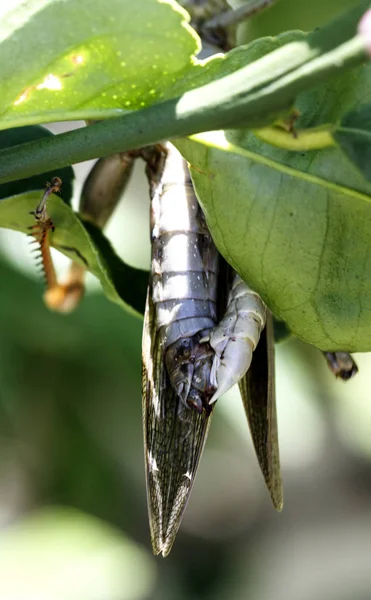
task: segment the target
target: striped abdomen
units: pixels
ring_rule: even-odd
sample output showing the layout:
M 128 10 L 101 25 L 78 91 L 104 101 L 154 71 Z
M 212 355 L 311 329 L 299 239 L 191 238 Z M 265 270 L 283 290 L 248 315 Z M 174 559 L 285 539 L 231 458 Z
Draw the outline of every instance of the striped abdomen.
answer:
M 151 221 L 152 256 L 152 296 L 156 317 L 156 326 L 160 339 L 171 384 L 184 403 L 200 410 L 208 405 L 208 401 L 215 390 L 210 379 L 210 371 L 214 353 L 207 344 L 199 344 L 199 340 L 215 325 L 217 317 L 216 304 L 217 286 L 218 254 L 206 225 L 204 217 L 195 195 L 186 163 L 176 149 L 168 144 L 160 162 L 162 166 L 156 166 L 159 182 L 152 184 Z

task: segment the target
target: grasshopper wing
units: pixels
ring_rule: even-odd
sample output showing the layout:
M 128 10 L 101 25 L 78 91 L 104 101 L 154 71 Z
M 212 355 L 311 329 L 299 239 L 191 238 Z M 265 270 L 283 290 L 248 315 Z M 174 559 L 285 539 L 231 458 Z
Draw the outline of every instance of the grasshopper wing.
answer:
M 275 393 L 274 358 L 274 343 L 272 315 L 267 310 L 267 317 L 266 326 L 261 335 L 260 340 L 253 355 L 251 366 L 240 382 L 239 386 L 257 457 L 262 472 L 274 506 L 279 512 L 283 508 L 283 498 L 280 468 Z

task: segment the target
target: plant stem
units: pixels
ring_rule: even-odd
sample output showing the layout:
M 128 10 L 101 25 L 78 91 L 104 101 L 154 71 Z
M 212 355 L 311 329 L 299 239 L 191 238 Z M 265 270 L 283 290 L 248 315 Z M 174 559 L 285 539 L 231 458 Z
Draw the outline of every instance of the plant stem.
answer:
M 236 9 L 232 9 L 215 16 L 206 22 L 203 27 L 207 29 L 224 28 L 241 22 L 248 19 L 257 13 L 267 8 L 277 0 L 251 0 L 250 2 Z

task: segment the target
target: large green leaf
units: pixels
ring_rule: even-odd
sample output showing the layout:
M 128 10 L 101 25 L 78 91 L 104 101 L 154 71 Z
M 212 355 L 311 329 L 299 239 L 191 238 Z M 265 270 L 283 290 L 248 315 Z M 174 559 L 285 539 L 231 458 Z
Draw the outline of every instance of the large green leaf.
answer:
M 108 3 L 104 0 L 30 0 L 26 3 L 17 0 L 2 18 L 0 30 L 0 70 L 1 74 L 0 119 L 3 128 L 24 124 L 83 117 L 103 118 L 146 106 L 163 97 L 165 88 L 181 77 L 192 66 L 192 58 L 199 49 L 198 37 L 187 24 L 188 15 L 172 0 L 112 0 Z
M 215 241 L 222 254 L 263 297 L 276 316 L 284 321 L 298 337 L 325 350 L 371 351 L 371 185 L 352 164 L 339 148 L 297 153 L 277 149 L 259 140 L 248 130 L 199 135 L 197 140 L 181 140 L 177 145 L 190 163 L 196 167 L 191 173 Z M 344 114 L 370 94 L 371 68 L 367 65 L 337 80 L 335 84 L 322 86 L 300 96 L 296 104 L 302 115 L 297 125 L 298 129 L 339 121 Z
M 252 89 L 261 85 L 265 78 L 271 79 L 300 64 L 304 56 L 308 59 L 307 51 L 310 45 L 308 35 L 300 31 L 288 31 L 276 37 L 265 37 L 257 40 L 248 45 L 238 47 L 225 54 L 220 53 L 204 60 L 195 60 L 192 68 L 187 71 L 182 78 L 175 81 L 165 90 L 165 97 L 170 98 L 179 96 L 189 90 L 198 88 L 237 71 L 245 66 L 249 65 L 280 48 L 287 46 L 283 51 L 286 55 L 277 60 L 273 57 L 268 57 L 265 64 L 260 63 L 255 71 L 251 73 L 248 84 Z M 290 56 L 290 67 L 286 61 Z M 318 52 L 314 48 L 312 52 Z

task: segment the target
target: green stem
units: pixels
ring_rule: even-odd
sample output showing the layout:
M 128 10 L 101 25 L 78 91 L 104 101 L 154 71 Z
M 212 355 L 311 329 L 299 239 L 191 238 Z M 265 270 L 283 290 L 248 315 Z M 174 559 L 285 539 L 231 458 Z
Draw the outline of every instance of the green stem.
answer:
M 187 92 L 182 96 L 121 117 L 98 123 L 91 127 L 80 129 L 6 149 L 0 152 L 0 183 L 11 181 L 90 159 L 126 151 L 154 143 L 160 140 L 187 136 L 204 131 L 242 127 L 257 129 L 272 122 L 283 112 L 287 114 L 297 94 L 350 68 L 362 63 L 366 59 L 365 40 L 360 34 L 348 40 L 362 13 L 365 2 L 361 1 L 357 8 L 318 32 L 314 32 L 302 43 L 288 44 L 241 69 L 216 81 Z

